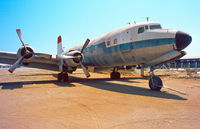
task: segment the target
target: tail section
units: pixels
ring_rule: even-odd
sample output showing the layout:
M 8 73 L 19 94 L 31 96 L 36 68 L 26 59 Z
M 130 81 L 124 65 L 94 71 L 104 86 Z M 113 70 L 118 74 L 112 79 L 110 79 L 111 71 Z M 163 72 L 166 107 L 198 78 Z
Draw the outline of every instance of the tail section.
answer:
M 61 36 L 59 36 L 57 42 L 57 55 L 61 55 L 64 51 L 62 45 L 62 40 Z

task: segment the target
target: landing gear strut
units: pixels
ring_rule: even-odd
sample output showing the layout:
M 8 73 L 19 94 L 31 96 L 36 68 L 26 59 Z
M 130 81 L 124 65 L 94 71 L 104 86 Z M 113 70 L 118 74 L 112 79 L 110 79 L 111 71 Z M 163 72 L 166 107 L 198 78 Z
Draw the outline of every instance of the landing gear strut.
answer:
M 116 72 L 116 67 L 115 69 L 114 67 L 113 72 L 111 72 L 110 77 L 112 79 L 120 79 L 120 73 L 118 72 Z
M 63 72 L 62 72 L 58 74 L 58 81 L 61 82 L 67 82 L 68 80 L 68 74 Z
M 154 69 L 152 66 L 150 69 L 150 76 L 149 85 L 150 89 L 156 91 L 160 91 L 163 86 L 162 80 L 161 80 L 159 76 L 154 75 L 154 71 L 153 73 Z

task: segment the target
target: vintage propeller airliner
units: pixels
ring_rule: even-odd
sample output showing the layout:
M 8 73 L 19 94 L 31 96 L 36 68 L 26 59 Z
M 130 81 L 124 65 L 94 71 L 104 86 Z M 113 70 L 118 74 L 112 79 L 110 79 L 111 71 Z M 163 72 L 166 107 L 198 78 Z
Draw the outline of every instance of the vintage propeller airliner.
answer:
M 161 64 L 169 62 L 182 57 L 187 53 L 181 50 L 185 48 L 191 43 L 192 39 L 190 35 L 184 32 L 178 30 L 166 29 L 162 29 L 160 23 L 147 21 L 147 22 L 131 24 L 118 29 L 96 38 L 90 42 L 88 38 L 84 44 L 77 46 L 66 51 L 63 50 L 61 36 L 58 37 L 57 52 L 56 58 L 52 58 L 52 55 L 41 53 L 35 53 L 32 47 L 24 43 L 20 29 L 16 30 L 20 40 L 21 40 L 22 44 L 17 53 L 4 52 L 0 52 L 0 63 L 13 64 L 11 68 L 7 71 L 13 73 L 17 67 L 22 66 L 51 70 L 60 71 L 58 75 L 58 81 L 64 82 L 68 81 L 68 73 L 72 73 L 74 71 L 79 67 L 81 67 L 85 73 L 86 77 L 90 77 L 90 75 L 87 68 L 92 68 L 95 70 L 101 70 L 109 68 L 113 68 L 113 72 L 111 72 L 110 77 L 112 79 L 119 79 L 121 74 L 117 71 L 116 67 L 121 66 L 132 66 L 141 65 L 141 73 L 143 76 L 145 67 L 150 67 L 150 75 L 149 86 L 151 90 L 159 91 L 163 86 L 162 81 L 159 77 L 154 74 L 155 66 L 161 65 Z

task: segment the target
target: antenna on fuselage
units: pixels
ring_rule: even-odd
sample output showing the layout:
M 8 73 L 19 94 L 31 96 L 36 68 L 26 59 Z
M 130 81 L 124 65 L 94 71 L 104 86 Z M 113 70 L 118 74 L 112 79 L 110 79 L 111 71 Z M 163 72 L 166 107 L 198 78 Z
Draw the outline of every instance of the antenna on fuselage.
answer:
M 149 21 L 150 17 L 142 17 L 140 18 L 145 18 L 147 22 Z
M 147 23 L 149 21 L 150 17 L 146 17 Z

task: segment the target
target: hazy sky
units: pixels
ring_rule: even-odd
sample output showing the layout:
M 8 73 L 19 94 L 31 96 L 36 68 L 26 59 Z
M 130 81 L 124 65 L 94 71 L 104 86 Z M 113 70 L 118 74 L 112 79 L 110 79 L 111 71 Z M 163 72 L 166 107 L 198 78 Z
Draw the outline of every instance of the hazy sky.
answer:
M 32 46 L 36 52 L 41 52 L 55 55 L 57 50 L 57 36 L 62 35 L 64 48 L 67 49 L 84 42 L 88 38 L 92 39 L 108 32 L 124 26 L 129 22 L 133 23 L 135 21 L 139 22 L 146 21 L 144 17 L 149 16 L 151 21 L 156 21 L 161 23 L 163 28 L 171 28 L 181 30 L 190 34 L 193 39 L 192 43 L 186 48 L 187 56 L 200 56 L 200 36 L 199 32 L 200 16 L 200 0 L 128 0 L 70 0 L 72 1 L 66 0 L 0 0 L 0 51 L 5 51 L 16 52 L 21 45 L 21 43 L 16 33 L 16 29 L 21 28 L 25 42 Z

